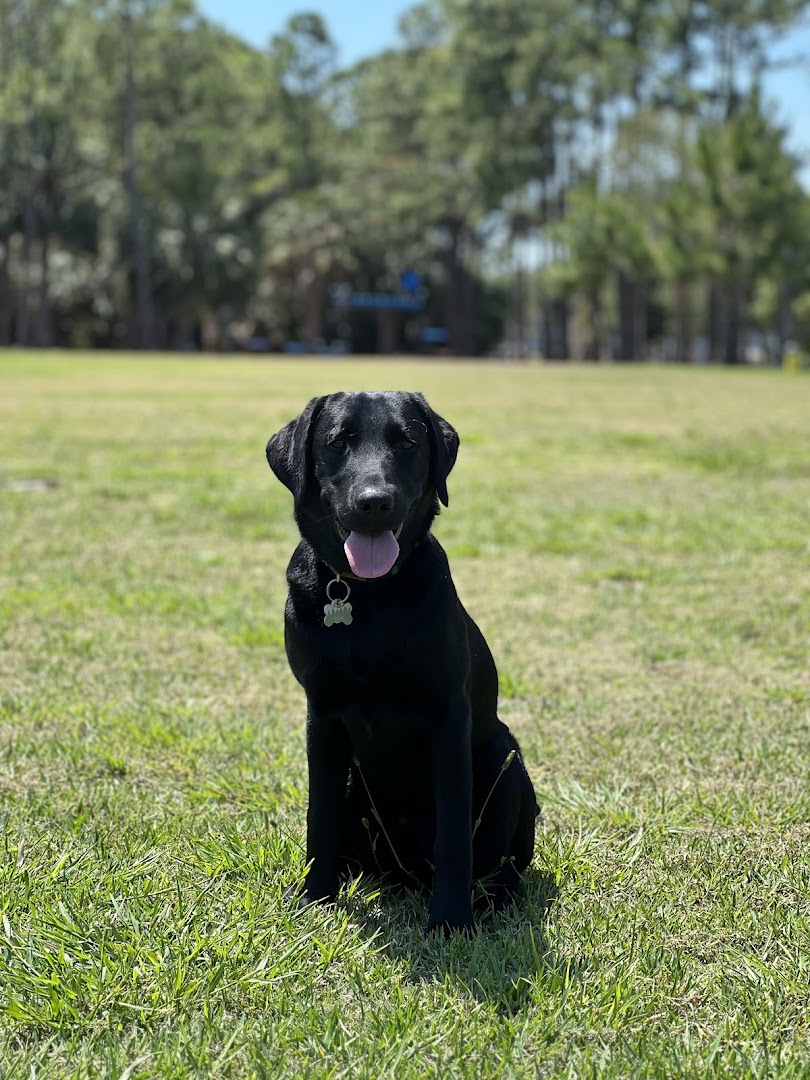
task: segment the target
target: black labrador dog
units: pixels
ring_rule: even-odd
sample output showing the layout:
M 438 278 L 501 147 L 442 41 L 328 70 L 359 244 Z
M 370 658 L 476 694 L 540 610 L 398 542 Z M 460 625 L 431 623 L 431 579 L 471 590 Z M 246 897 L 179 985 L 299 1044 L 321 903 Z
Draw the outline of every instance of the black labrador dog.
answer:
M 285 637 L 290 666 L 307 695 L 308 808 L 306 900 L 334 899 L 342 871 L 378 873 L 403 884 L 426 884 L 433 889 L 428 929 L 465 930 L 473 925 L 472 881 L 483 878 L 486 894 L 497 908 L 513 895 L 532 856 L 537 803 L 517 742 L 497 715 L 498 674 L 486 641 L 458 599 L 444 551 L 429 530 L 441 502 L 448 505 L 447 477 L 455 462 L 460 438 L 417 392 L 337 393 L 311 400 L 300 415 L 269 440 L 266 455 L 274 474 L 293 492 L 295 516 L 302 538 L 289 563 Z

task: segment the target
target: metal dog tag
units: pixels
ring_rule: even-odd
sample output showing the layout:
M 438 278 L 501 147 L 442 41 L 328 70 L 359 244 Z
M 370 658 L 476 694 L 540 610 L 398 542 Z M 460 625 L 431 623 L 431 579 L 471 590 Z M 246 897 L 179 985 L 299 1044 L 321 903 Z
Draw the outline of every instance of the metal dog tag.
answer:
M 324 624 L 327 628 L 337 624 L 351 625 L 353 620 L 352 605 L 348 601 L 351 591 L 349 586 L 345 581 L 341 583 L 340 574 L 328 583 L 326 592 L 329 602 L 324 607 Z M 345 597 L 338 599 L 333 599 L 331 592 L 332 586 L 342 583 L 346 590 Z

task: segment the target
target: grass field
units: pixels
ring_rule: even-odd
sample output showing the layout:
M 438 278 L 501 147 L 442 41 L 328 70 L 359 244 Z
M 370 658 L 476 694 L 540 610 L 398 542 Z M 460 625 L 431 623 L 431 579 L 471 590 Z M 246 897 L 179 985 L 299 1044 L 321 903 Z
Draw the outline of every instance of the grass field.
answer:
M 6 355 L 0 364 L 0 1077 L 607 1077 L 809 1077 L 810 1056 L 810 378 L 775 372 L 437 363 L 266 361 Z M 490 920 L 470 940 L 425 938 L 426 898 L 354 882 L 333 910 L 292 911 L 283 892 L 305 872 L 302 845 L 306 796 L 302 695 L 287 669 L 283 648 L 284 569 L 295 540 L 290 498 L 263 460 L 265 440 L 317 392 L 379 386 L 417 388 L 461 431 L 462 450 L 449 482 L 450 507 L 436 524 L 463 600 L 485 632 L 500 667 L 503 718 L 520 738 L 545 816 L 523 906 Z

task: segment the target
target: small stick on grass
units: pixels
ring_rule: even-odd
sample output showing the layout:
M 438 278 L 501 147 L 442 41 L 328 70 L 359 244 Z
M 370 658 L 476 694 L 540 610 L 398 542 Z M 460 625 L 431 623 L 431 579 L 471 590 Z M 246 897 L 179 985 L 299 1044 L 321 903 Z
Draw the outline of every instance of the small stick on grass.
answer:
M 473 839 L 476 832 L 481 824 L 483 815 L 487 805 L 501 777 L 513 762 L 517 751 L 513 748 L 507 755 L 493 784 L 481 808 L 480 814 L 474 824 L 472 835 Z

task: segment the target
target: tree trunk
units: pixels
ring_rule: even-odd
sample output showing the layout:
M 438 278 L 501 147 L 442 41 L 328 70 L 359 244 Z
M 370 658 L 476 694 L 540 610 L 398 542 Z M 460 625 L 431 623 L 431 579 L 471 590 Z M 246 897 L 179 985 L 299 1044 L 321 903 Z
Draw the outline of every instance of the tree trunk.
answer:
M 568 318 L 569 314 L 567 301 L 563 299 L 545 300 L 543 307 L 544 311 L 545 337 L 543 352 L 546 359 L 559 360 L 568 359 L 570 354 L 568 335 Z
M 636 318 L 638 285 L 624 273 L 619 271 L 617 277 L 617 286 L 619 313 L 619 360 L 634 360 L 638 359 Z
M 707 311 L 707 335 L 709 346 L 709 357 L 712 362 L 719 362 L 722 358 L 725 348 L 725 333 L 726 327 L 723 315 L 723 297 L 721 285 L 715 280 L 710 280 L 709 285 Z
M 726 287 L 727 297 L 725 346 L 724 351 L 724 363 L 729 364 L 738 364 L 742 362 L 741 348 L 742 312 L 742 289 L 738 274 Z
M 463 275 L 462 316 L 467 335 L 465 355 L 472 355 L 475 351 L 476 336 L 475 331 L 476 289 L 476 282 L 472 274 L 465 267 Z
M 312 347 L 323 338 L 323 330 L 327 288 L 327 281 L 325 275 L 314 269 L 311 280 L 306 284 L 303 335 L 303 339 Z
M 391 354 L 398 351 L 399 312 L 382 309 L 377 311 L 377 353 L 382 354 Z
M 779 343 L 779 358 L 783 355 L 786 343 L 793 337 L 793 324 L 791 308 L 791 282 L 786 272 L 781 279 L 779 289 L 778 331 Z M 772 356 L 768 361 L 773 362 Z
M 680 362 L 685 363 L 690 362 L 692 351 L 691 303 L 688 282 L 678 281 L 675 285 L 676 333 L 676 359 Z
M 446 263 L 446 318 L 451 351 L 456 355 L 470 355 L 472 350 L 471 313 L 465 311 L 466 273 L 462 260 L 463 226 L 460 222 L 455 222 L 449 226 L 450 242 L 448 248 Z
M 556 328 L 555 340 L 559 348 L 559 359 L 566 360 L 571 356 L 570 333 L 570 309 L 568 301 L 564 298 L 553 302 L 552 310 L 555 314 L 555 319 L 553 324 Z
M 646 309 L 646 288 L 643 282 L 629 277 L 620 270 L 617 275 L 617 287 L 619 315 L 619 360 L 641 360 L 646 352 L 647 324 Z
M 524 274 L 522 264 L 518 258 L 516 262 L 513 280 L 513 319 L 515 350 L 515 358 L 521 359 L 525 358 L 527 352 L 526 343 L 526 303 Z
M 141 349 L 153 348 L 153 322 L 151 280 L 146 228 L 139 182 L 136 134 L 137 126 L 137 98 L 134 70 L 133 45 L 133 27 L 131 13 L 127 7 L 123 14 L 125 50 L 124 122 L 125 184 L 130 210 L 130 226 L 135 288 L 135 304 L 137 328 L 136 340 Z
M 636 359 L 643 360 L 647 358 L 647 288 L 645 282 L 637 282 L 635 292 L 635 307 L 634 320 L 636 340 L 635 349 Z
M 585 348 L 584 360 L 600 361 L 603 354 L 601 301 L 598 293 L 592 293 L 589 299 L 589 327 L 591 336 Z
M 12 341 L 12 311 L 13 299 L 11 287 L 11 282 L 8 265 L 9 259 L 9 242 L 7 236 L 0 245 L 0 346 L 10 345 Z
M 39 347 L 50 347 L 53 343 L 53 325 L 49 294 L 49 244 L 47 235 L 43 234 L 40 241 L 40 263 L 38 308 L 34 336 L 34 342 Z
M 35 207 L 36 175 L 34 162 L 36 150 L 36 125 L 33 100 L 29 104 L 30 113 L 27 126 L 28 140 L 28 153 L 26 167 L 25 199 L 23 209 L 23 237 L 21 259 L 20 285 L 16 319 L 16 338 L 18 343 L 25 346 L 32 345 L 31 290 L 32 253 L 37 234 L 36 205 Z

